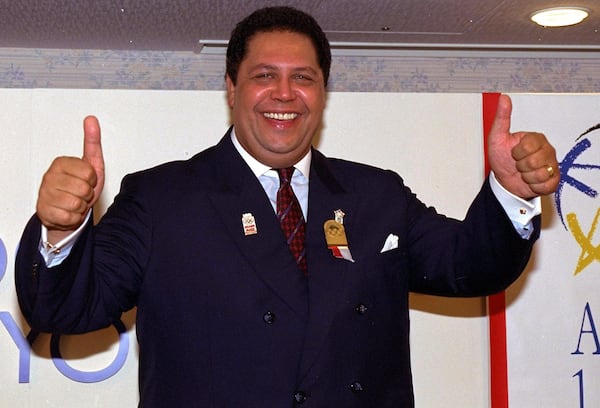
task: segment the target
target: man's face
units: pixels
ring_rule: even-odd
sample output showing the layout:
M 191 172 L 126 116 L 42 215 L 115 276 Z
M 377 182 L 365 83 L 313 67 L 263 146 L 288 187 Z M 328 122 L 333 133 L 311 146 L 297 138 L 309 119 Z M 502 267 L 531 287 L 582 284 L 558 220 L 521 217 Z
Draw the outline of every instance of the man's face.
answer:
M 306 36 L 298 33 L 275 31 L 256 34 L 249 40 L 247 54 L 239 66 L 236 86 L 228 76 L 226 80 L 228 103 L 232 111 L 233 122 L 238 140 L 245 149 L 260 162 L 274 168 L 288 167 L 299 161 L 309 151 L 312 138 L 320 125 L 325 106 L 326 96 L 323 74 L 318 63 L 316 52 L 310 39 Z

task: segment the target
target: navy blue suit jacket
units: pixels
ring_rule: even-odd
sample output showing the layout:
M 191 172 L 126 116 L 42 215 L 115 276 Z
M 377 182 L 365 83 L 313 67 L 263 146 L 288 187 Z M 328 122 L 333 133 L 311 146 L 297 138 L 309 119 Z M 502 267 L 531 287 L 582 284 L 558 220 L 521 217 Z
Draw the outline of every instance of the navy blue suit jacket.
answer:
M 311 164 L 306 242 L 309 277 L 305 279 L 295 265 L 266 194 L 226 135 L 219 144 L 186 161 L 168 163 L 124 178 L 120 193 L 97 226 L 89 225 L 68 258 L 59 266 L 47 271 L 38 251 L 40 224 L 35 215 L 26 228 L 16 262 L 16 281 L 21 309 L 33 329 L 56 333 L 79 333 L 111 325 L 125 311 L 137 306 L 137 332 L 140 349 L 140 406 L 149 407 L 290 407 L 299 403 L 311 407 L 410 407 L 414 404 L 410 369 L 408 291 L 453 296 L 481 296 L 504 289 L 519 275 L 527 262 L 534 239 L 521 240 L 485 182 L 463 222 L 445 218 L 419 201 L 395 173 L 347 161 L 328 158 L 314 150 Z M 339 208 L 345 212 L 344 223 L 354 263 L 333 257 L 325 242 L 323 225 Z M 245 237 L 241 220 L 244 213 L 253 213 L 259 233 Z M 399 248 L 379 253 L 389 233 L 399 236 Z

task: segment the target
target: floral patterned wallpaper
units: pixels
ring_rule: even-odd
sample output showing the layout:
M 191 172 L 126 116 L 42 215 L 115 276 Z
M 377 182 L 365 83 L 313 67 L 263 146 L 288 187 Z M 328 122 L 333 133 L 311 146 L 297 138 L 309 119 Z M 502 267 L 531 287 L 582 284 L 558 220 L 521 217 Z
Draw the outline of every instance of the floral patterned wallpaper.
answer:
M 600 56 L 559 58 L 545 57 L 518 57 L 386 56 L 358 56 L 334 55 L 329 90 L 343 92 L 524 92 L 551 93 L 600 93 Z M 224 55 L 185 52 L 82 50 L 0 48 L 0 88 L 56 88 L 111 89 L 191 90 L 224 90 Z

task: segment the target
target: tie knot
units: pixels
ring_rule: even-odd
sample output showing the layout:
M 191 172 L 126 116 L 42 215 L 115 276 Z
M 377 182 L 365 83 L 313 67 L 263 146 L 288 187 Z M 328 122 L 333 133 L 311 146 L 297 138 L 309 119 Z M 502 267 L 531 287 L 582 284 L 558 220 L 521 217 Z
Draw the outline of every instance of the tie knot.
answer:
M 277 169 L 276 170 L 278 174 L 281 183 L 290 183 L 292 175 L 295 169 L 293 166 L 292 167 Z

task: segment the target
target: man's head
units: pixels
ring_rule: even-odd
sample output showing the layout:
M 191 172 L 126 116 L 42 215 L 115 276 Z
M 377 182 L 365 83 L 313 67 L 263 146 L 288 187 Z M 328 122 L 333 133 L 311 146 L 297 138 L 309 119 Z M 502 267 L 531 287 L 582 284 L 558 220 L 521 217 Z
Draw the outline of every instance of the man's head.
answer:
M 322 71 L 325 85 L 328 83 L 331 63 L 331 54 L 329 42 L 321 28 L 313 17 L 299 10 L 289 7 L 267 7 L 254 12 L 238 23 L 232 32 L 227 49 L 226 62 L 226 73 L 236 85 L 239 66 L 246 55 L 249 40 L 256 34 L 261 32 L 288 31 L 306 35 L 311 41 L 315 49 L 320 67 Z
M 330 56 L 327 41 L 313 18 L 295 9 L 278 7 L 259 10 L 239 24 L 235 30 L 228 50 L 226 83 L 227 89 L 227 101 L 230 108 L 236 136 L 242 147 L 261 163 L 274 168 L 281 168 L 295 165 L 310 149 L 312 139 L 321 124 L 326 102 L 326 76 L 329 70 Z

